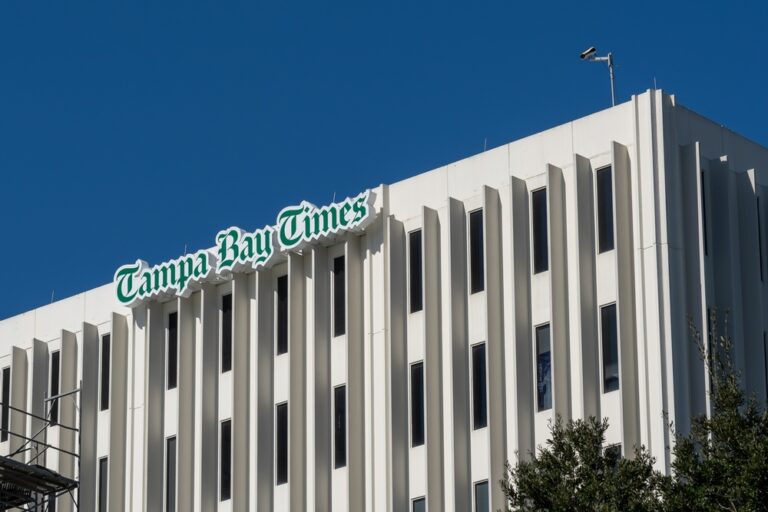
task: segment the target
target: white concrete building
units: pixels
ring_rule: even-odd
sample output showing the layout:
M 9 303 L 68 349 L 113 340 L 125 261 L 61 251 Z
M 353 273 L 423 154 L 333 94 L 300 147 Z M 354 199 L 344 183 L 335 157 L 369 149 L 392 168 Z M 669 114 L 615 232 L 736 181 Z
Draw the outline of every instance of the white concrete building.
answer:
M 632 445 L 648 446 L 660 470 L 669 470 L 671 436 L 663 412 L 684 432 L 692 415 L 707 411 L 707 384 L 701 360 L 688 332 L 688 318 L 704 333 L 708 308 L 729 309 L 736 356 L 749 389 L 765 400 L 768 386 L 768 150 L 681 106 L 675 98 L 654 89 L 601 112 L 372 191 L 371 222 L 276 255 L 257 271 L 242 266 L 198 278 L 181 297 L 169 289 L 124 307 L 116 296 L 118 282 L 0 321 L 0 401 L 44 416 L 45 398 L 80 387 L 82 447 L 79 468 L 81 510 L 490 511 L 504 506 L 498 484 L 506 460 L 525 454 L 546 439 L 548 422 L 558 413 L 566 419 L 595 415 L 609 418 L 608 443 L 630 454 Z M 3 407 L 0 455 L 12 453 L 39 429 L 40 421 Z M 38 461 L 66 475 L 77 475 L 75 458 L 49 449 Z M 55 425 L 46 430 L 49 444 L 77 450 L 76 437 Z M 76 425 L 78 416 L 72 400 L 61 399 L 56 414 L 61 425 Z M 72 510 L 71 500 L 61 497 L 57 510 Z M 25 451 L 15 457 L 28 461 L 35 451 Z

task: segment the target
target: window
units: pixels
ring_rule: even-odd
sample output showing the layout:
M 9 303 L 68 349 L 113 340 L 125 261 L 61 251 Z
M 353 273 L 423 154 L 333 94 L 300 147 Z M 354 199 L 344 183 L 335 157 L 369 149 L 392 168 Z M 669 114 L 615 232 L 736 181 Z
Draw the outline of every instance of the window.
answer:
M 103 458 L 99 459 L 98 470 L 98 512 L 108 512 L 108 457 Z
M 340 468 L 346 466 L 346 411 L 346 386 L 342 385 L 334 388 L 334 468 Z
M 607 463 L 611 469 L 615 471 L 618 470 L 619 465 L 622 455 L 622 444 L 613 444 L 606 447 L 604 451 L 604 455 Z
M 544 411 L 552 408 L 552 389 L 551 358 L 550 327 L 548 323 L 537 327 L 535 332 L 536 340 L 536 359 L 537 381 L 537 403 L 538 411 Z
M 417 498 L 413 500 L 412 505 L 412 512 L 426 512 L 426 499 L 423 497 L 419 498 Z
M 169 390 L 177 388 L 178 352 L 178 316 L 175 312 L 168 315 L 168 330 L 167 353 L 167 389 Z
M 602 253 L 614 249 L 614 227 L 613 204 L 613 181 L 612 168 L 609 166 L 596 171 L 597 201 L 598 231 L 598 238 L 599 252 Z
M 222 295 L 222 309 L 221 352 L 221 372 L 224 373 L 232 370 L 232 294 Z
M 176 436 L 172 437 L 169 437 L 166 441 L 166 512 L 176 512 Z
M 49 398 L 58 396 L 60 392 L 60 351 L 56 351 L 51 354 L 51 365 L 49 389 Z M 50 402 L 49 418 L 51 426 L 58 424 L 59 418 L 59 412 L 58 399 L 55 399 Z
M 471 293 L 476 293 L 484 290 L 484 252 L 483 213 L 483 209 L 471 212 L 469 218 L 470 246 L 470 287 Z
M 601 321 L 602 363 L 604 393 L 619 390 L 618 344 L 616 303 L 601 307 L 600 311 Z
M 57 502 L 55 493 L 51 493 L 48 497 L 46 512 L 56 512 L 56 506 Z
M 475 484 L 475 501 L 474 512 L 489 512 L 489 496 L 488 481 L 486 480 Z
M 706 256 L 708 253 L 708 242 L 707 225 L 707 221 L 706 194 L 706 183 L 704 171 L 702 170 L 700 173 L 701 201 L 701 211 L 703 231 L 703 236 L 704 252 Z
M 2 409 L 0 413 L 0 442 L 4 442 L 8 440 L 9 434 L 9 417 L 10 385 L 10 366 L 2 369 Z
M 423 310 L 423 282 L 422 259 L 422 233 L 420 229 L 409 233 L 409 281 L 410 311 L 411 313 Z
M 232 455 L 231 432 L 231 420 L 226 420 L 221 422 L 220 443 L 220 501 L 225 501 L 231 499 L 231 469 Z
M 761 220 L 761 213 L 760 202 L 759 197 L 756 198 L 757 204 L 757 227 L 758 233 L 757 240 L 759 251 L 758 250 L 759 259 L 760 277 L 762 282 L 764 280 L 763 259 L 762 235 Z
M 533 242 L 533 259 L 534 273 L 540 273 L 548 270 L 548 234 L 547 211 L 547 190 L 544 188 L 532 192 L 532 220 Z
M 284 275 L 277 278 L 277 355 L 288 353 L 288 276 Z
M 766 395 L 768 398 L 768 333 L 764 331 L 763 335 L 764 347 L 764 364 L 765 386 Z
M 334 336 L 339 336 L 345 334 L 346 311 L 345 292 L 345 261 L 344 256 L 340 256 L 333 259 L 333 328 Z
M 111 357 L 110 353 L 111 345 L 111 334 L 104 334 L 101 339 L 101 380 L 100 393 L 101 391 L 100 408 L 103 411 L 109 409 L 110 379 Z
M 487 426 L 487 389 L 486 366 L 486 343 L 481 343 L 476 345 L 472 346 L 472 392 L 473 414 L 473 423 L 474 429 L 479 429 Z
M 411 365 L 411 446 L 414 447 L 423 445 L 425 441 L 425 425 L 424 402 L 424 379 L 423 362 L 419 362 Z
M 288 403 L 283 403 L 276 406 L 276 485 L 284 484 L 288 482 L 288 420 Z

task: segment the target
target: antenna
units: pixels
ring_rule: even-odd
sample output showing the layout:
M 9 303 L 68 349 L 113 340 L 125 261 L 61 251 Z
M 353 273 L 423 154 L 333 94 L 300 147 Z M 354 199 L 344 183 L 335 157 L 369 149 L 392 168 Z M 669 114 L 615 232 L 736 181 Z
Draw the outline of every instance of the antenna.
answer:
M 596 62 L 607 62 L 609 71 L 611 90 L 611 94 L 612 106 L 615 106 L 615 95 L 614 84 L 615 80 L 614 73 L 614 66 L 612 54 L 610 51 L 606 56 L 596 56 L 597 51 L 595 47 L 590 47 L 581 53 L 580 56 L 581 60 Z
M 52 290 L 51 297 L 51 298 L 50 302 L 52 303 L 54 302 L 55 290 Z
M 487 137 L 485 137 L 484 142 L 484 150 L 482 151 L 486 151 L 487 149 Z

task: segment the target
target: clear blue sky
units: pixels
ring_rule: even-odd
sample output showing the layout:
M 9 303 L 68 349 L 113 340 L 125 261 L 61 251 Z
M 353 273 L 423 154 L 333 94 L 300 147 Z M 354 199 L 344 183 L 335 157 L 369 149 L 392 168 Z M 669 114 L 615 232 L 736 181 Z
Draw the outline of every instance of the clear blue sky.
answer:
M 617 62 L 617 94 L 621 101 L 654 85 L 677 95 L 680 102 L 763 144 L 768 146 L 768 51 L 766 2 L 610 2 L 464 2 L 346 2 L 64 1 L 2 0 L 0 12 L 0 319 L 50 302 L 52 290 L 59 299 L 111 281 L 115 267 L 139 258 L 155 263 L 179 256 L 183 250 L 210 247 L 217 230 L 234 224 L 249 230 L 272 222 L 281 207 L 305 199 L 321 204 L 384 182 L 392 182 L 481 151 L 486 141 L 490 148 L 609 106 L 607 71 L 601 64 L 580 63 L 577 54 L 590 45 L 614 52 Z

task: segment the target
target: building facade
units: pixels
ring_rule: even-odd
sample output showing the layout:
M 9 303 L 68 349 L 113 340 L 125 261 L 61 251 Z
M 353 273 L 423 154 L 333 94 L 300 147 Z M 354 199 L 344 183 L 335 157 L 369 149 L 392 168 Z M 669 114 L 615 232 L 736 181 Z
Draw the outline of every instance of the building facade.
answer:
M 707 379 L 688 321 L 706 337 L 708 311 L 729 311 L 729 328 L 746 387 L 764 401 L 768 392 L 768 150 L 679 105 L 675 98 L 654 89 L 612 108 L 391 185 L 382 185 L 369 191 L 370 217 L 354 229 L 340 229 L 275 254 L 257 268 L 234 263 L 224 272 L 222 257 L 185 285 L 148 287 L 128 300 L 120 294 L 140 285 L 115 282 L 0 322 L 0 401 L 15 408 L 3 407 L 0 456 L 15 452 L 43 425 L 20 410 L 57 421 L 45 430 L 47 442 L 81 456 L 49 450 L 35 460 L 80 481 L 80 510 L 487 511 L 504 507 L 500 486 L 505 461 L 525 456 L 546 440 L 552 418 L 608 417 L 607 443 L 630 457 L 633 445 L 646 445 L 661 471 L 670 470 L 670 419 L 681 432 L 708 408 Z M 56 510 L 73 510 L 72 501 L 60 496 Z M 79 388 L 79 393 L 52 402 L 45 399 Z M 353 207 L 337 209 L 339 227 Z M 81 441 L 63 425 L 80 425 Z M 34 450 L 16 453 L 18 460 L 31 460 Z

